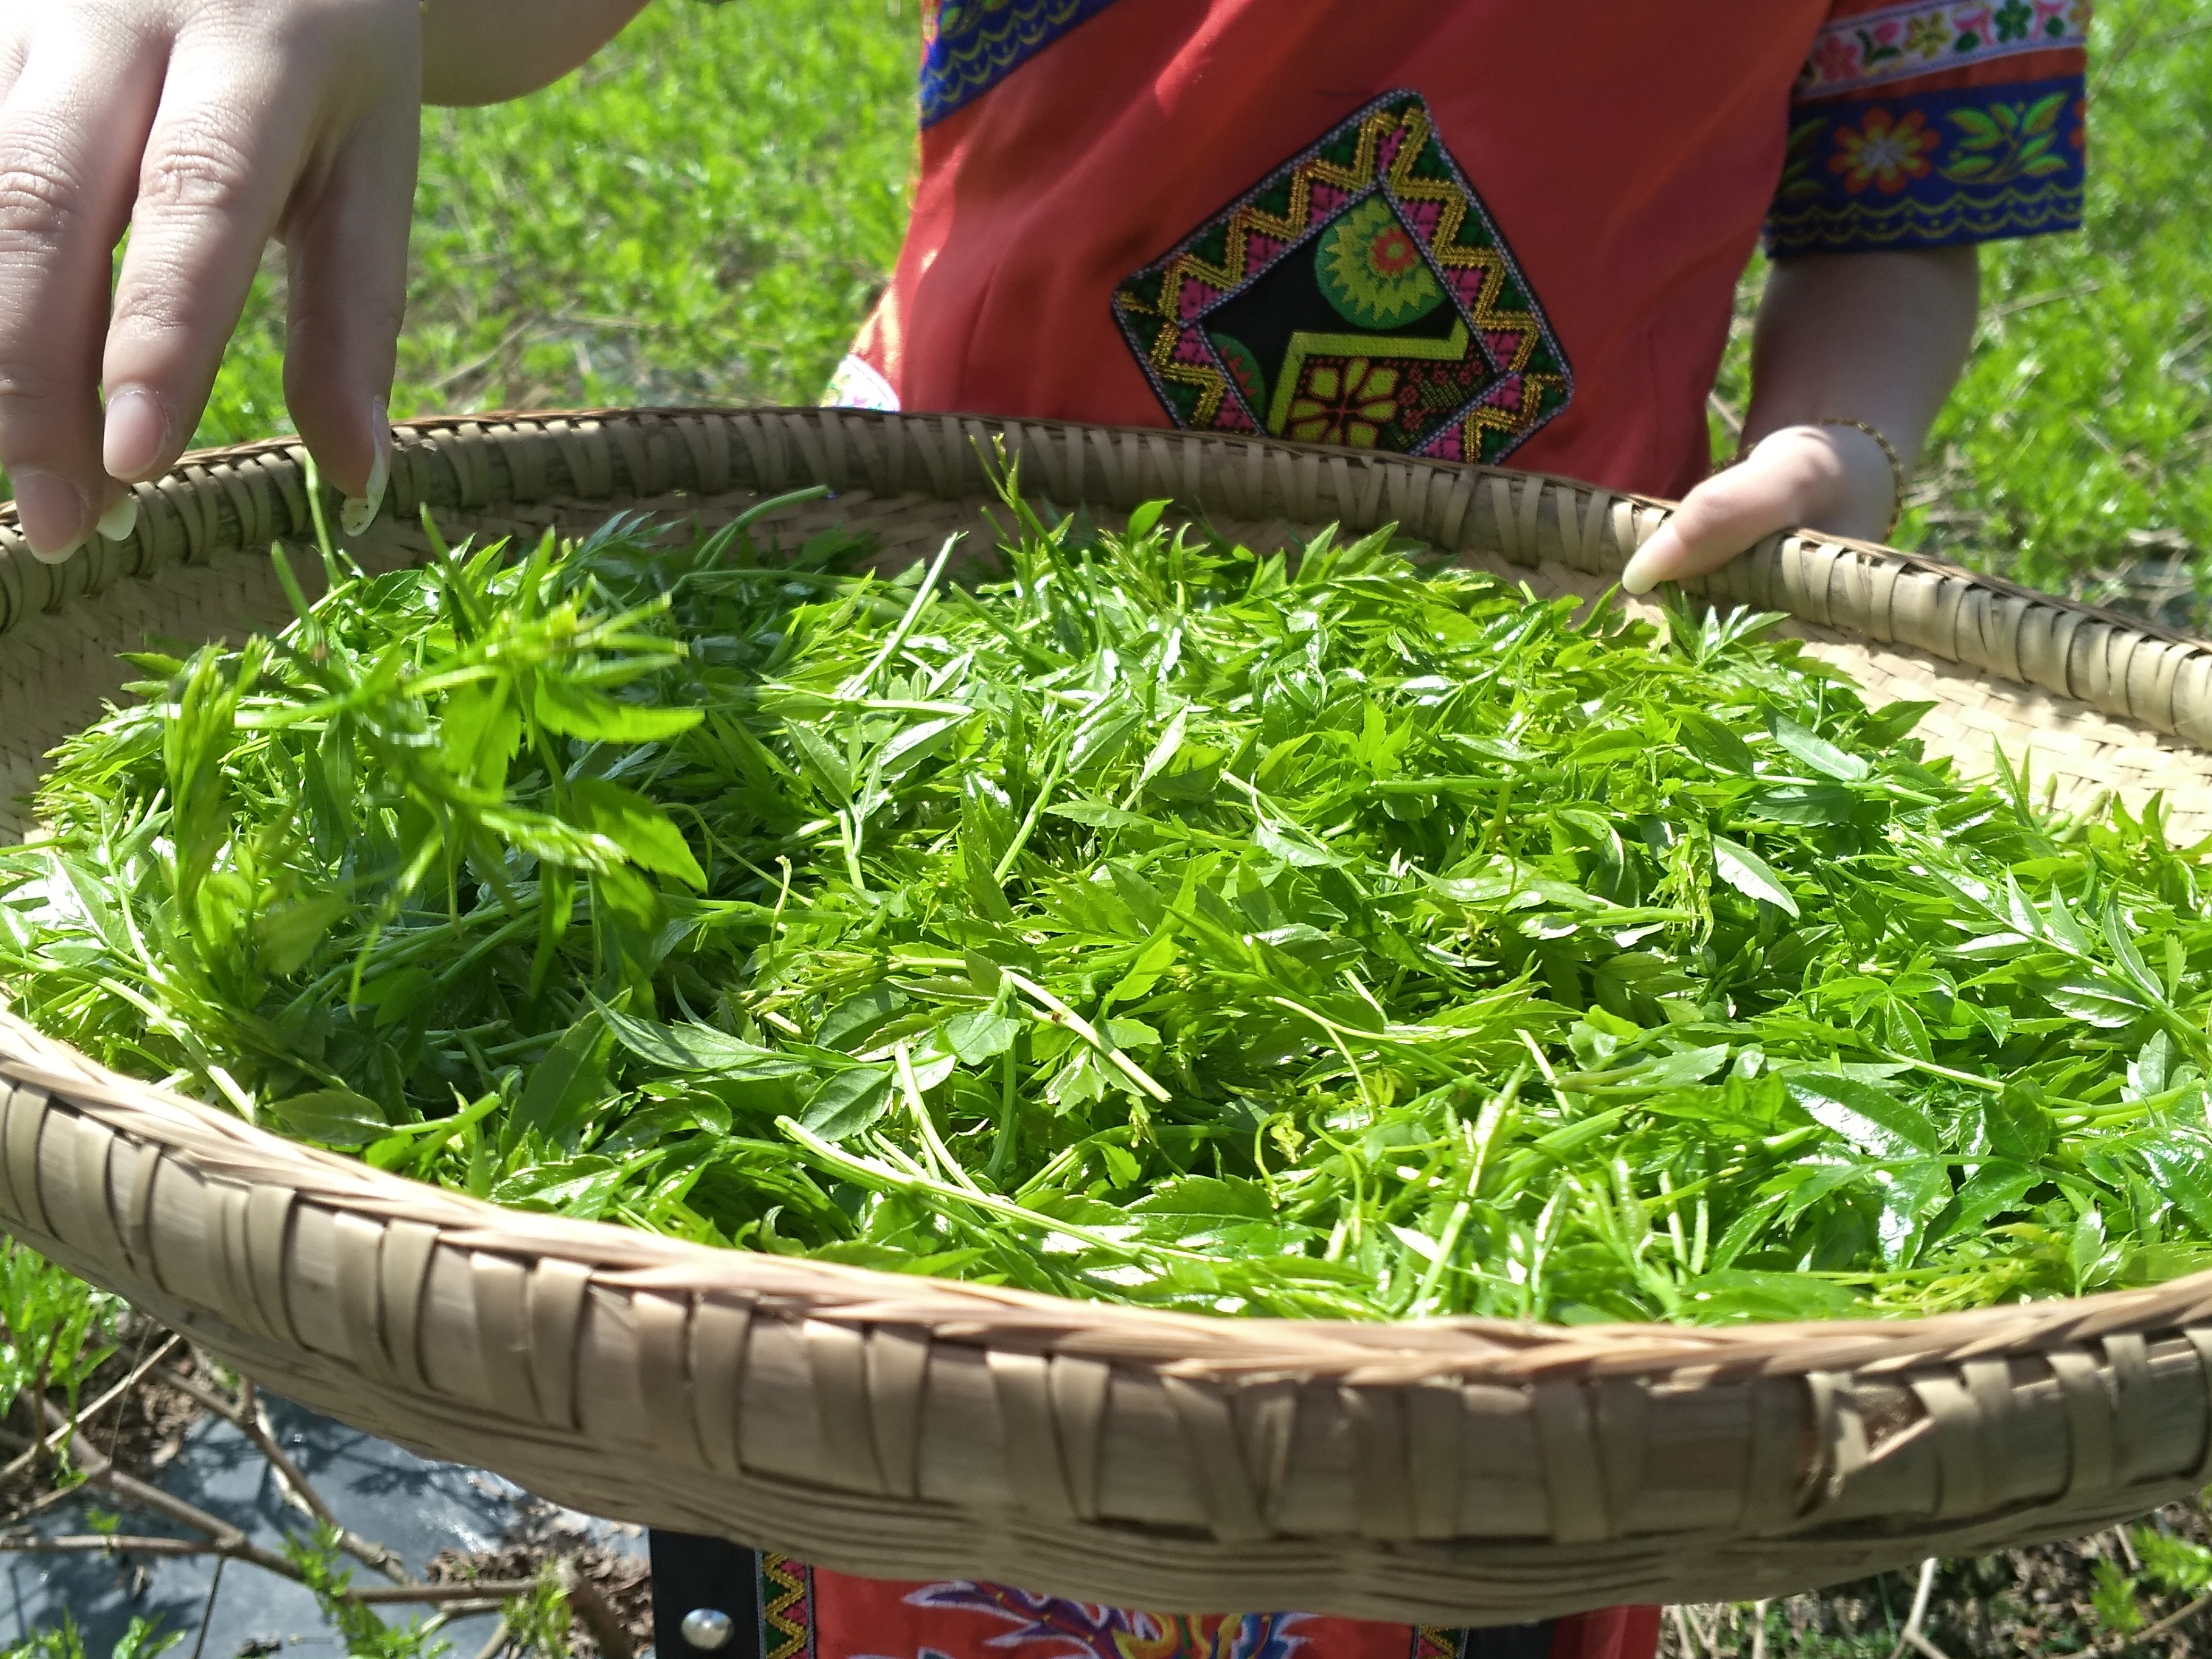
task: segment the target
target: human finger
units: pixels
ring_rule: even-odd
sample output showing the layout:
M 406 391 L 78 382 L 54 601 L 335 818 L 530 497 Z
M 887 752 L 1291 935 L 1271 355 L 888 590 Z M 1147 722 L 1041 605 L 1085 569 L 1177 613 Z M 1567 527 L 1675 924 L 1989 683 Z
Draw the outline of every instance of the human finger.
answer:
M 362 533 L 380 507 L 388 472 L 390 429 L 386 410 L 406 294 L 407 255 L 419 142 L 419 96 L 403 76 L 388 97 L 353 128 L 316 191 L 296 201 L 282 227 L 289 257 L 286 397 L 294 423 L 327 477 L 346 493 L 341 526 L 349 536 Z
M 160 89 L 161 41 L 149 34 L 87 24 L 51 29 L 27 52 L 0 108 L 0 459 L 15 490 L 21 529 L 38 557 L 66 558 L 112 510 L 115 498 L 100 464 L 101 411 L 97 390 L 112 250 L 129 216 L 135 167 Z
M 276 64 L 229 32 L 210 40 L 180 35 L 144 148 L 128 244 L 118 277 L 103 362 L 108 393 L 101 453 L 106 473 L 126 483 L 151 477 L 172 464 L 191 437 L 278 217 L 307 159 L 316 104 L 302 65 Z
M 1784 428 L 1766 437 L 1741 461 L 1706 479 L 1690 493 L 1660 529 L 1636 551 L 1622 571 L 1621 586 L 1631 594 L 1644 594 L 1660 583 L 1701 575 L 1719 568 L 1778 531 L 1797 526 L 1818 527 L 1837 534 L 1877 534 L 1882 520 L 1870 503 L 1877 490 L 1886 499 L 1891 487 L 1887 462 L 1869 440 L 1852 429 L 1808 426 Z M 1845 441 L 1855 439 L 1872 452 L 1871 464 Z

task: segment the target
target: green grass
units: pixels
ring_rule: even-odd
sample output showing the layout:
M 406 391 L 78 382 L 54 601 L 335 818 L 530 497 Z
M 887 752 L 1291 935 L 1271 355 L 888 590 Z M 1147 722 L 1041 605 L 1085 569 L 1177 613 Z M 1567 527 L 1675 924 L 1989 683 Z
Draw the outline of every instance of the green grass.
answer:
M 55 1390 L 67 1401 L 75 1402 L 84 1382 L 114 1351 L 115 1334 L 123 1309 L 119 1299 L 55 1267 L 35 1253 L 10 1240 L 0 1239 L 0 1417 L 4 1417 L 25 1391 L 36 1398 Z
M 2085 233 L 2002 246 L 1988 260 L 1983 339 L 1937 436 L 1938 473 L 1953 519 L 1923 518 L 1929 546 L 1962 550 L 2039 586 L 2082 582 L 2149 551 L 2212 553 L 2212 319 L 2204 292 L 2212 268 L 2212 202 L 2202 189 L 2205 132 L 2212 127 L 2212 31 L 2195 0 L 2112 0 L 2098 15 L 2091 117 L 2091 188 Z

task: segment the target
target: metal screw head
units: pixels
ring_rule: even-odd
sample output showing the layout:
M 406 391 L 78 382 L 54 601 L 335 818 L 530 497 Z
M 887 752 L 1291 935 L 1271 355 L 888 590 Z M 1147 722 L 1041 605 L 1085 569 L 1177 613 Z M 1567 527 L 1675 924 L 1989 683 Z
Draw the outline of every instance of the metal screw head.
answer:
M 719 1650 L 727 1644 L 734 1632 L 734 1623 L 728 1613 L 716 1608 L 697 1607 L 684 1614 L 680 1624 L 680 1633 L 684 1641 L 696 1649 L 708 1650 Z

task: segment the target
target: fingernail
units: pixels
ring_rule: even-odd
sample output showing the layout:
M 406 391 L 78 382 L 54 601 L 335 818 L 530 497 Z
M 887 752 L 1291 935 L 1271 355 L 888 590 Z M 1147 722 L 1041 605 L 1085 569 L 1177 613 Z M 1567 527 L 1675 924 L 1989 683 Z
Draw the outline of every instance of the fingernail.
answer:
M 380 507 L 388 480 L 391 436 L 386 401 L 380 398 L 372 404 L 372 424 L 376 447 L 374 462 L 364 495 L 346 499 L 341 507 L 340 521 L 343 532 L 350 538 L 362 535 L 374 520 Z
M 138 501 L 134 493 L 127 492 L 100 517 L 95 527 L 99 534 L 108 540 L 119 543 L 129 539 L 134 532 L 138 516 Z
M 1622 569 L 1620 585 L 1624 591 L 1632 596 L 1640 596 L 1650 591 L 1662 578 L 1655 556 L 1650 550 L 1637 550 Z
M 24 469 L 13 473 L 21 527 L 33 555 L 44 562 L 58 563 L 68 559 L 82 544 L 94 514 L 83 491 L 61 475 L 38 469 Z
M 145 388 L 132 386 L 118 390 L 109 398 L 106 411 L 103 440 L 103 465 L 110 477 L 131 483 L 149 477 L 159 467 L 169 446 L 169 427 L 164 407 L 156 395 Z

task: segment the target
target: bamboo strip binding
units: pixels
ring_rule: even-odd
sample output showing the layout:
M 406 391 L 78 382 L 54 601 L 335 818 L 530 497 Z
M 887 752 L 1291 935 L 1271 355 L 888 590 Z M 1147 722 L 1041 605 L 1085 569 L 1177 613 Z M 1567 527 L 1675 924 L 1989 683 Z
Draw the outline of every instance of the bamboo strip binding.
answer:
M 1907 1322 L 1696 1330 L 1662 1326 L 1559 1329 L 1471 1320 L 1377 1327 L 1175 1316 L 729 1251 L 498 1209 L 270 1136 L 215 1109 L 112 1074 L 0 1015 L 0 1225 L 294 1397 L 428 1453 L 486 1464 L 559 1501 L 610 1516 L 767 1543 L 840 1569 L 892 1577 L 984 1577 L 1115 1604 L 1213 1612 L 1276 1606 L 1431 1624 L 1501 1623 L 1624 1601 L 1759 1598 L 1919 1559 L 2088 1530 L 2212 1480 L 2212 1274 L 2143 1291 Z M 1549 592 L 1596 592 L 1667 508 L 1559 480 L 1236 439 L 839 411 L 676 410 L 427 422 L 400 429 L 390 507 L 360 549 L 372 565 L 420 556 L 419 504 L 459 531 L 582 527 L 637 504 L 721 520 L 767 494 L 820 480 L 840 495 L 784 516 L 788 534 L 837 520 L 880 529 L 890 561 L 972 524 L 989 487 L 974 441 L 1003 435 L 1039 497 L 1108 515 L 1165 495 L 1237 534 L 1278 538 L 1388 523 Z M 2212 816 L 2212 652 L 2186 639 L 1875 547 L 1784 537 L 1707 584 L 1714 599 L 1789 609 L 1816 648 L 1887 693 L 1938 696 L 1939 738 L 1967 756 L 1987 735 L 2064 757 L 2042 719 L 2076 741 L 2062 790 L 2165 790 L 2177 825 Z M 297 453 L 268 444 L 200 456 L 141 492 L 140 531 L 57 568 L 35 565 L 0 513 L 0 688 L 12 715 L 0 757 L 14 787 L 122 678 L 112 655 L 151 633 L 194 639 L 283 615 L 263 546 L 303 535 L 307 506 Z

